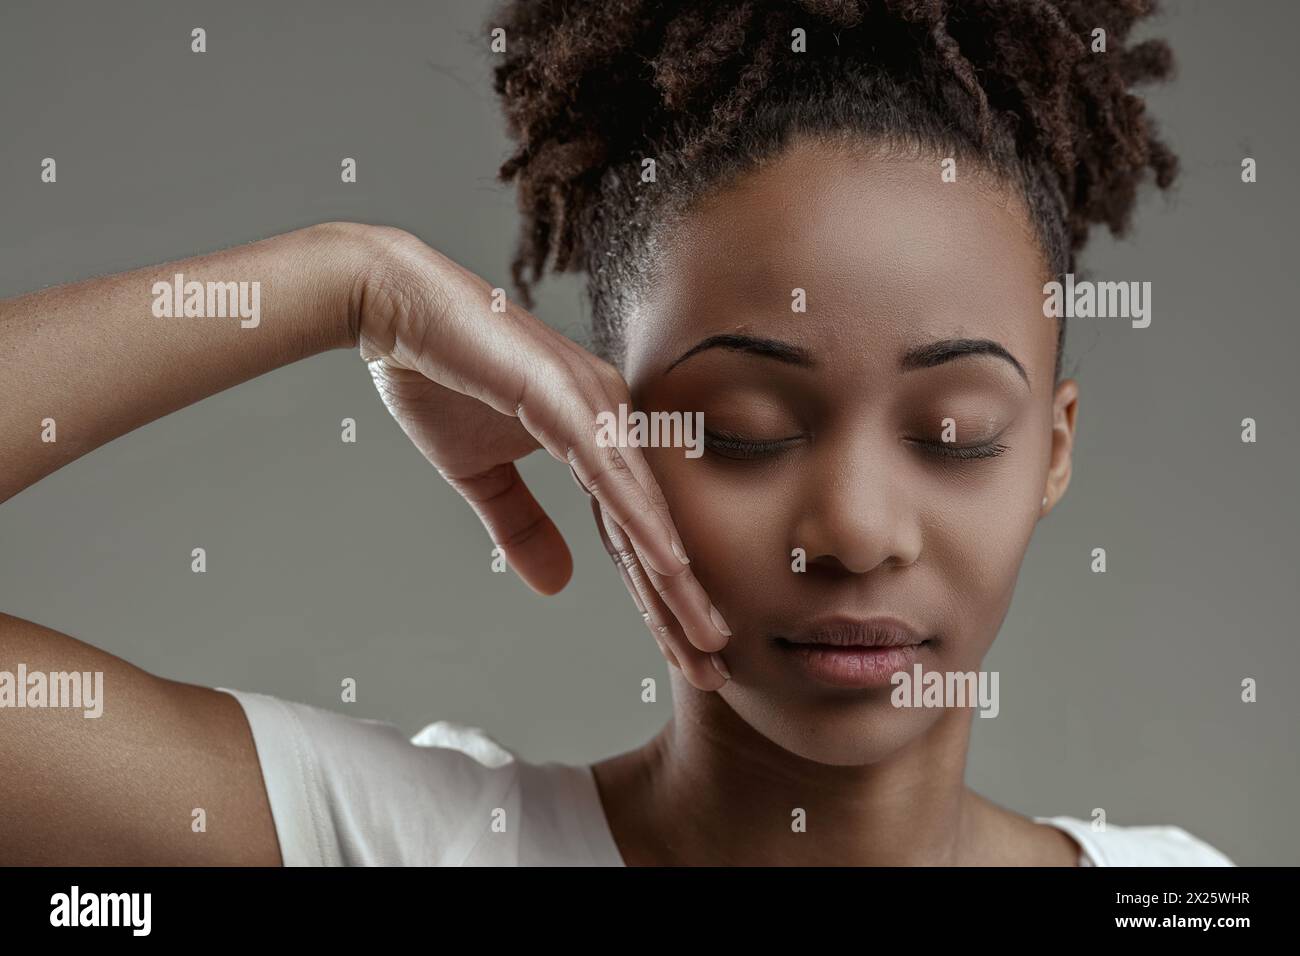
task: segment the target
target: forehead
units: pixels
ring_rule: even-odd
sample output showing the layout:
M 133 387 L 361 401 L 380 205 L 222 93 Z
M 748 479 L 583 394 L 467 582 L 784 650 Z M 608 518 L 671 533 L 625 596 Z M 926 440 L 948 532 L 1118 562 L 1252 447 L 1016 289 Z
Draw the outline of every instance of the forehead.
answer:
M 627 330 L 627 378 L 659 370 L 705 335 L 739 331 L 796 341 L 821 353 L 859 351 L 884 357 L 939 337 L 991 337 L 1035 358 L 1045 342 L 1054 358 L 1055 328 L 1042 313 L 1043 257 L 1020 197 L 957 163 L 955 182 L 944 182 L 939 156 L 844 150 L 803 140 L 763 166 L 709 195 L 655 241 L 656 274 Z M 807 312 L 792 310 L 796 288 L 805 291 Z

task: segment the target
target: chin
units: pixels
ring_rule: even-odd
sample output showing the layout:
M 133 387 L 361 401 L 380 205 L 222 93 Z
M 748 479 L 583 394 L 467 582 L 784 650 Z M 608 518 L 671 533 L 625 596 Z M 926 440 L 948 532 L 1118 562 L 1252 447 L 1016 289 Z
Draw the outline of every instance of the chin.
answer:
M 816 763 L 834 766 L 866 766 L 885 761 L 925 734 L 943 714 L 942 710 L 900 709 L 891 705 L 889 689 L 876 689 L 813 699 L 797 699 L 789 691 L 773 689 L 761 690 L 740 686 L 733 680 L 721 689 L 720 696 L 745 724 L 782 750 Z

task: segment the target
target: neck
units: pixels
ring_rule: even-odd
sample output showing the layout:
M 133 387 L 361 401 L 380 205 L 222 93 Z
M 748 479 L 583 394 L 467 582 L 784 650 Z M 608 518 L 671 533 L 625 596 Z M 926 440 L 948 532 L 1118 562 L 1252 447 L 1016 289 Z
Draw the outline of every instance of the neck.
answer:
M 636 754 L 634 812 L 634 854 L 646 856 L 643 862 L 677 865 L 960 865 L 979 856 L 975 842 L 981 802 L 963 783 L 972 712 L 966 708 L 946 711 L 924 734 L 876 763 L 860 766 L 832 766 L 809 761 L 776 745 L 742 721 L 719 695 L 700 692 L 680 681 L 675 689 L 675 718 Z

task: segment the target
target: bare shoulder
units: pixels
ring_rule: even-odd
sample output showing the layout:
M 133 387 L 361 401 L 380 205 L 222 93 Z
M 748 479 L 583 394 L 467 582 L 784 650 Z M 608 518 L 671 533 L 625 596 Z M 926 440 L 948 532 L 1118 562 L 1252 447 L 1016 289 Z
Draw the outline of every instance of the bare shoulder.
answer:
M 974 832 L 978 835 L 974 843 L 976 849 L 974 865 L 1005 866 L 1077 866 L 1082 852 L 1081 846 L 1066 832 L 1000 806 L 972 791 L 968 791 Z
M 220 691 L 161 678 L 54 629 L 0 613 L 0 777 L 0 857 L 18 864 L 58 865 L 279 864 L 279 848 L 251 732 L 238 700 Z
M 976 795 L 980 833 L 992 841 L 983 848 L 992 865 L 1073 865 L 1110 866 L 1166 867 L 1197 866 L 1236 866 L 1227 855 L 1201 838 L 1176 825 L 1098 825 L 1092 821 L 1066 816 L 1030 818 L 995 805 Z

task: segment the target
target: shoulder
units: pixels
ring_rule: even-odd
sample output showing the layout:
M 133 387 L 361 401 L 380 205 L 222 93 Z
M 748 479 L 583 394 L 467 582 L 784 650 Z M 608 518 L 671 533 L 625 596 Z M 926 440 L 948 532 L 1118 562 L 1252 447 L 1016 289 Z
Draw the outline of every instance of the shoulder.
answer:
M 514 756 L 481 730 L 447 721 L 432 724 L 409 739 L 394 725 L 256 693 L 219 688 L 241 703 L 254 739 L 285 865 L 458 865 L 483 854 L 482 842 L 489 843 L 489 859 L 507 863 L 517 849 L 511 846 L 510 828 L 494 827 L 494 820 L 519 819 L 519 765 Z
M 1125 826 L 1109 824 L 1103 829 L 1095 829 L 1090 822 L 1068 816 L 1034 817 L 1036 822 L 1057 827 L 1070 834 L 1080 845 L 1093 866 L 1235 866 L 1226 855 L 1181 827 L 1170 825 L 1155 825 Z

